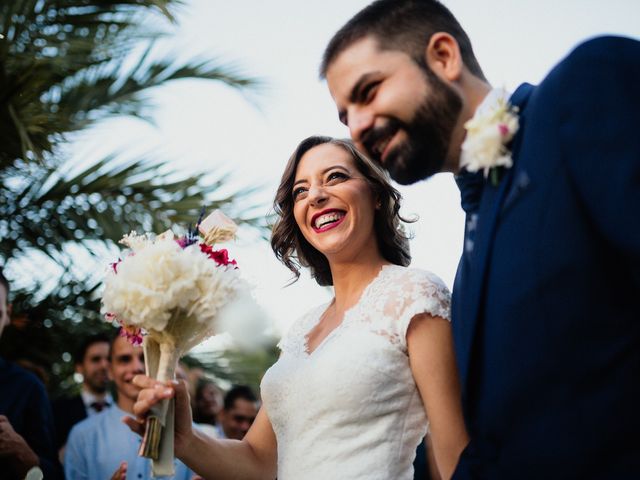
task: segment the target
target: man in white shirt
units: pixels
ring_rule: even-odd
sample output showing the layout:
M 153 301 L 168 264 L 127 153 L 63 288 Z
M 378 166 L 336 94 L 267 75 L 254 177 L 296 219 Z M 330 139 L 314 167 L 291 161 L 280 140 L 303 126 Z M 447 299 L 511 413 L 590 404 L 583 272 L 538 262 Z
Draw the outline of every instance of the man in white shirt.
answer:
M 69 435 L 64 461 L 65 476 L 67 480 L 107 479 L 115 477 L 120 479 L 124 474 L 128 478 L 151 480 L 152 476 L 150 459 L 138 456 L 141 438 L 135 434 L 122 422 L 122 418 L 133 414 L 133 406 L 140 390 L 131 381 L 137 375 L 144 373 L 144 356 L 142 347 L 132 345 L 124 336 L 118 336 L 112 341 L 109 371 L 116 388 L 117 400 L 116 404 L 102 412 L 91 416 L 74 426 Z M 174 460 L 175 474 L 172 478 L 176 480 L 192 480 L 193 474 L 181 461 Z

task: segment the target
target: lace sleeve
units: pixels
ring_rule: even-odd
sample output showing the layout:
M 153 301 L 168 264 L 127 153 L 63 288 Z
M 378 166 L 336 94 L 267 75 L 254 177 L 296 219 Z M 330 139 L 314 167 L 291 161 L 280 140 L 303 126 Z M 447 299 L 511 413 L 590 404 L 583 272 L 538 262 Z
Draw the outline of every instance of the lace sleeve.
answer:
M 403 349 L 406 350 L 406 334 L 411 321 L 415 316 L 424 313 L 450 320 L 450 310 L 451 296 L 449 290 L 440 278 L 429 272 L 416 269 L 406 269 L 398 275 L 390 289 L 388 298 L 385 307 L 385 317 L 393 319 L 393 336 Z

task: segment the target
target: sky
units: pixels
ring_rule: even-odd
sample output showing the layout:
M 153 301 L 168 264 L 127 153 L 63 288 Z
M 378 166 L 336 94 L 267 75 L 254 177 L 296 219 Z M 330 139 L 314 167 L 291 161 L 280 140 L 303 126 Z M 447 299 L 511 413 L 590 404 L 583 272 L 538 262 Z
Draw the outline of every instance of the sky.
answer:
M 178 11 L 176 27 L 166 26 L 172 35 L 165 48 L 180 57 L 200 56 L 233 63 L 245 73 L 262 78 L 266 84 L 262 91 L 248 96 L 220 84 L 203 81 L 180 81 L 151 93 L 151 99 L 155 105 L 155 126 L 131 118 L 106 121 L 81 138 L 75 147 L 79 159 L 99 155 L 105 147 L 143 151 L 153 147 L 172 160 L 172 168 L 186 172 L 230 171 L 230 190 L 261 184 L 264 188 L 256 198 L 267 215 L 285 163 L 300 140 L 315 133 L 347 138 L 348 130 L 338 122 L 336 111 L 324 81 L 318 78 L 318 66 L 324 47 L 337 29 L 369 2 L 358 0 L 325 0 L 319 3 L 294 0 L 240 0 L 232 2 L 215 0 L 190 0 Z M 476 55 L 491 84 L 512 91 L 522 82 L 538 83 L 572 48 L 589 37 L 610 33 L 640 38 L 640 2 L 632 0 L 444 0 L 472 39 Z M 422 183 L 399 188 L 404 197 L 403 210 L 405 216 L 418 215 L 419 221 L 411 225 L 413 266 L 435 272 L 451 288 L 462 246 L 463 216 L 459 204 L 459 195 L 451 174 L 439 174 Z M 255 285 L 255 294 L 280 333 L 308 309 L 331 298 L 331 290 L 318 286 L 306 276 L 286 289 L 292 274 L 276 261 L 267 242 L 257 240 L 251 232 L 241 231 L 236 243 L 227 246 L 236 257 L 246 278 Z

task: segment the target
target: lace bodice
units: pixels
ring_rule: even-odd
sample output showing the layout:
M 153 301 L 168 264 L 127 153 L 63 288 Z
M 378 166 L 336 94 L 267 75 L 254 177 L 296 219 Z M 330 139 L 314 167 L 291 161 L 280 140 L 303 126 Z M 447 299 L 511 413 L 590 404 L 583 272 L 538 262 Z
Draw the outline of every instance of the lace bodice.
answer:
M 265 374 L 261 387 L 264 407 L 276 434 L 278 449 L 278 480 L 349 479 L 409 480 L 413 478 L 412 464 L 416 447 L 426 432 L 427 424 L 424 408 L 410 369 L 406 341 L 406 332 L 411 321 L 417 314 L 427 313 L 449 319 L 450 296 L 447 288 L 438 277 L 425 271 L 390 265 L 384 267 L 364 291 L 359 302 L 345 313 L 342 323 L 323 340 L 311 354 L 307 353 L 306 336 L 318 322 L 327 305 L 318 306 L 296 321 L 280 343 L 281 357 Z

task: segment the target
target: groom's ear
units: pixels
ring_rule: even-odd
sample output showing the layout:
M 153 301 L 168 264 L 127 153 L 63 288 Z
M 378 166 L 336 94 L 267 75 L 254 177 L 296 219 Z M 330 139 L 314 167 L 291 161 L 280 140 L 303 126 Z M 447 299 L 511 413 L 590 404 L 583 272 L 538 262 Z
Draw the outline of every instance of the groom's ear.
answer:
M 447 33 L 443 32 L 438 32 L 432 35 L 425 51 L 425 57 L 426 63 L 431 70 L 442 79 L 451 82 L 455 82 L 460 79 L 464 66 L 458 44 L 454 37 Z

